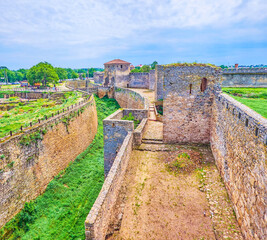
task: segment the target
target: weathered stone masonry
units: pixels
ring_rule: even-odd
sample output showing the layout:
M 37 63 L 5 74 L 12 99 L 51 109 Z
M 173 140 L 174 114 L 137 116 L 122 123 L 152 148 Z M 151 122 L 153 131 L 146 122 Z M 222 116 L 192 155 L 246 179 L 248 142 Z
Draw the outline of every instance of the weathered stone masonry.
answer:
M 161 70 L 159 75 L 163 77 L 163 106 L 164 110 L 163 125 L 163 140 L 169 143 L 173 142 L 208 143 L 210 142 L 210 131 L 211 117 L 212 101 L 214 97 L 214 92 L 218 87 L 221 81 L 221 71 L 215 68 L 207 66 L 203 67 L 199 66 L 182 66 L 178 67 L 174 66 L 159 66 Z M 206 81 L 205 90 L 201 89 L 201 84 L 205 84 L 202 81 Z
M 148 89 L 149 87 L 149 75 L 151 75 L 147 72 L 140 72 L 136 73 L 130 73 L 129 76 L 129 82 L 128 87 L 133 88 L 143 88 Z
M 148 100 L 131 90 L 118 88 L 118 95 L 114 94 L 121 107 L 126 106 L 131 109 L 122 109 L 115 112 L 103 121 L 104 129 L 104 144 L 105 170 L 106 178 L 100 193 L 85 221 L 85 229 L 86 239 L 96 239 L 100 240 L 105 239 L 106 235 L 113 232 L 115 226 L 119 224 L 123 213 L 123 205 L 119 209 L 118 207 L 120 199 L 120 195 L 123 195 L 121 188 L 132 150 L 133 145 L 141 144 L 142 135 L 145 130 L 149 108 Z M 138 127 L 134 129 L 133 121 L 129 121 L 121 120 L 122 117 L 131 113 L 137 120 L 142 120 Z
M 251 69 L 245 68 L 247 69 L 237 69 L 239 70 L 233 69 L 225 69 L 223 72 L 223 79 L 222 86 L 227 87 L 267 87 L 267 69 Z
M 241 228 L 242 232 L 246 239 L 267 239 L 267 178 L 266 174 L 267 146 L 267 120 L 249 108 L 238 102 L 225 94 L 217 94 L 213 105 L 212 114 L 211 137 L 211 146 L 213 154 L 216 160 L 216 164 L 223 178 L 230 197 L 233 203 L 237 218 Z
M 46 121 L 27 130 L 22 134 L 16 135 L 0 143 L 0 155 L 2 156 L 0 160 L 0 200 L 0 228 L 23 208 L 25 202 L 32 200 L 45 191 L 48 184 L 60 171 L 66 168 L 70 161 L 73 161 L 77 155 L 84 151 L 89 145 L 95 136 L 97 129 L 97 115 L 95 102 L 93 96 L 89 101 L 81 105 Z
M 164 111 L 163 120 L 164 124 L 163 131 L 165 142 L 190 142 L 211 143 L 211 147 L 216 161 L 217 166 L 223 178 L 230 197 L 234 205 L 237 218 L 242 230 L 245 239 L 267 239 L 267 180 L 266 176 L 267 142 L 267 120 L 252 110 L 233 99 L 230 96 L 220 93 L 221 72 L 215 68 L 196 66 L 157 66 L 156 77 L 158 86 L 163 88 L 157 89 L 158 99 L 162 96 L 163 100 Z M 204 78 L 206 81 L 202 82 Z

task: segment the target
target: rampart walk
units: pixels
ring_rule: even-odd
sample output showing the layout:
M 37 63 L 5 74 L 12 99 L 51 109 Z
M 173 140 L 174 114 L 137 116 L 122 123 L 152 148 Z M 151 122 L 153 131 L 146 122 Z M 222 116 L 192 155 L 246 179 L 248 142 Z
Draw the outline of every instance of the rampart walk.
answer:
M 95 101 L 93 95 L 91 97 L 63 112 L 38 124 L 38 123 L 29 128 L 23 130 L 23 131 L 5 139 L 0 144 L 0 153 L 1 157 L 0 166 L 1 170 L 0 175 L 0 228 L 23 208 L 25 202 L 28 202 L 44 192 L 49 182 L 62 170 L 81 153 L 87 148 L 94 138 L 97 131 L 97 115 Z

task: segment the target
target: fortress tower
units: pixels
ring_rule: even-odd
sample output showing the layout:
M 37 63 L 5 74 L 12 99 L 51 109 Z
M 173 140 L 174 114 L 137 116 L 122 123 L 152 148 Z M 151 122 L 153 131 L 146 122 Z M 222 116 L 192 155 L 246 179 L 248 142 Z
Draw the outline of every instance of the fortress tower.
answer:
M 129 83 L 130 64 L 130 63 L 119 59 L 115 59 L 104 64 L 105 69 L 104 78 L 104 85 L 107 86 L 127 87 L 128 81 Z
M 169 64 L 171 65 L 157 66 L 156 71 L 156 79 L 157 83 L 162 85 L 163 107 L 164 111 L 163 118 L 163 140 L 170 143 L 181 142 L 210 143 L 210 137 L 211 119 L 212 105 L 215 91 L 220 90 L 221 76 L 221 70 L 214 66 L 202 64 L 194 64 L 190 65 L 182 64 Z

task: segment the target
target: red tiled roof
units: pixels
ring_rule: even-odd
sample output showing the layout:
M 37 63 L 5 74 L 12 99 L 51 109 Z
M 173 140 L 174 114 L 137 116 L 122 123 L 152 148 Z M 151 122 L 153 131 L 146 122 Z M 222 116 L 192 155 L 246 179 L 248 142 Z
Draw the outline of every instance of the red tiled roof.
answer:
M 106 63 L 104 63 L 104 65 L 119 64 L 131 64 L 128 62 L 124 61 L 120 59 L 115 59 Z

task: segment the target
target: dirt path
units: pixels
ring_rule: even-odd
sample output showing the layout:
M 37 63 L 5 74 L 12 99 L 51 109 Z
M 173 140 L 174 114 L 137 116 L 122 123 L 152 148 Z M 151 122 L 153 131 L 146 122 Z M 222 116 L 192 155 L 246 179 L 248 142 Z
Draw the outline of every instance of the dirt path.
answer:
M 167 145 L 162 143 L 162 138 L 163 124 L 153 119 L 153 114 L 150 114 L 147 129 L 143 137 L 143 141 L 142 145 L 133 151 L 124 183 L 123 189 L 126 189 L 125 204 L 124 213 L 119 231 L 115 232 L 109 239 L 123 239 L 127 240 L 134 239 L 178 240 L 209 239 L 242 239 L 228 196 L 215 165 L 209 146 L 197 145 Z M 142 90 L 135 90 L 145 95 L 151 100 L 153 99 L 153 92 Z

